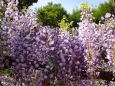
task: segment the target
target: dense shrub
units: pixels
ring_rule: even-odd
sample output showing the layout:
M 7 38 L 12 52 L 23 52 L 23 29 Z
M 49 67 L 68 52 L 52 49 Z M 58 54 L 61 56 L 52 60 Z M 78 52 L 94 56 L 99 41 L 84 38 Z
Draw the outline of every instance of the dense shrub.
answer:
M 60 22 L 64 15 L 67 16 L 67 12 L 66 11 L 61 5 L 62 4 L 54 4 L 51 2 L 49 3 L 47 3 L 49 4 L 43 7 L 38 8 L 36 11 L 37 16 L 38 20 L 38 23 L 39 21 L 42 25 L 47 26 L 58 27 L 58 23 Z
M 83 7 L 81 15 L 81 21 L 79 25 L 78 35 L 73 35 L 67 31 L 62 31 L 62 30 L 58 28 L 50 29 L 50 27 L 43 27 L 39 25 L 36 21 L 36 16 L 33 12 L 28 11 L 22 14 L 19 12 L 17 7 L 16 6 L 18 2 L 14 0 L 12 0 L 12 1 L 8 3 L 6 13 L 5 11 L 5 16 L 1 24 L 0 35 L 1 39 L 0 52 L 0 59 L 2 67 L 1 68 L 3 69 L 7 67 L 12 69 L 12 73 L 14 74 L 14 79 L 18 82 L 24 83 L 27 86 L 33 86 L 31 85 L 40 86 L 53 86 L 57 85 L 62 86 L 93 86 L 97 84 L 95 81 L 96 78 L 102 79 L 108 81 L 106 82 L 115 81 L 114 73 L 115 61 L 115 44 L 114 46 L 115 40 L 115 21 L 115 17 L 109 13 L 106 14 L 104 20 L 103 19 L 104 24 L 96 24 L 91 20 L 93 20 L 89 8 L 85 9 Z M 104 76 L 105 73 L 108 77 Z

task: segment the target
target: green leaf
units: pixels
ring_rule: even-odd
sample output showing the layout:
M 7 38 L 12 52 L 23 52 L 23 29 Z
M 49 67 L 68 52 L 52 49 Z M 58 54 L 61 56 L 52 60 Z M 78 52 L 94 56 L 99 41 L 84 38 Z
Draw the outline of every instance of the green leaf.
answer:
M 4 50 L 3 49 L 2 53 L 5 54 L 8 52 Z

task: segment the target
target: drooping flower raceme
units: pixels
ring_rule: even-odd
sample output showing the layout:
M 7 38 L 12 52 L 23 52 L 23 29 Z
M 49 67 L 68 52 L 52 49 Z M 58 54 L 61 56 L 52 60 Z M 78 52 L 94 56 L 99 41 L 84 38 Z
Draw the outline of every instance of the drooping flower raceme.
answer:
M 89 15 L 86 11 L 84 15 L 84 13 L 82 13 L 83 17 L 85 14 L 85 18 L 83 18 L 82 22 L 79 23 L 79 32 L 78 30 L 80 40 L 82 40 L 82 43 L 84 46 L 86 54 L 86 58 L 88 63 L 91 68 L 92 66 L 91 71 L 95 71 L 98 68 L 103 68 L 101 69 L 105 68 L 110 71 L 114 61 L 114 54 L 112 53 L 114 53 L 113 49 L 114 51 L 115 36 L 113 27 L 114 29 L 115 27 L 114 21 L 114 17 L 115 16 L 111 17 L 111 14 L 107 13 L 105 16 L 105 20 L 104 24 L 97 24 L 93 23 L 91 18 L 93 17 L 88 17 L 92 15 L 90 13 Z M 112 23 L 109 22 L 112 21 Z M 107 19 L 109 18 L 110 20 Z
M 108 21 L 103 24 L 97 24 L 93 23 L 93 19 L 91 14 L 90 13 L 90 12 L 84 10 L 81 14 L 83 15 L 82 22 L 79 23 L 78 34 L 78 36 L 74 35 L 74 36 L 67 31 L 63 31 L 58 28 L 49 29 L 51 28 L 49 27 L 44 27 L 37 24 L 36 20 L 36 16 L 33 12 L 28 11 L 22 14 L 19 12 L 16 6 L 19 2 L 16 0 L 10 0 L 12 1 L 7 0 L 9 1 L 7 9 L 5 13 L 5 17 L 3 18 L 2 25 L 0 31 L 2 35 L 3 45 L 0 49 L 0 53 L 4 53 L 6 55 L 1 57 L 5 57 L 10 58 L 11 63 L 10 67 L 11 66 L 13 70 L 13 72 L 18 80 L 23 82 L 24 83 L 28 86 L 32 86 L 33 83 L 40 86 L 44 86 L 44 84 L 48 86 L 53 86 L 58 84 L 60 86 L 75 86 L 80 85 L 78 84 L 83 85 L 83 80 L 92 78 L 91 77 L 93 72 L 100 67 L 103 68 L 111 66 L 114 60 L 113 56 L 113 54 L 115 39 L 113 27 L 114 29 L 114 18 L 115 17 L 111 18 L 112 22 L 108 22 Z M 110 17 L 112 15 L 106 15 L 106 18 Z M 109 26 L 112 25 L 112 27 Z
M 69 86 L 71 82 L 72 83 L 76 82 L 76 78 L 77 79 L 81 76 L 82 78 L 87 76 L 85 72 L 87 70 L 86 66 L 86 62 L 84 57 L 85 53 L 84 52 L 84 48 L 81 43 L 81 42 L 76 35 L 74 37 L 66 31 L 62 31 L 57 28 L 51 29 L 47 27 L 42 27 L 37 24 L 35 20 L 36 20 L 35 16 L 33 13 L 29 12 L 27 12 L 24 14 L 23 15 L 19 13 L 18 9 L 12 3 L 17 4 L 14 2 L 10 2 L 9 4 L 8 2 L 8 7 L 5 13 L 5 17 L 2 24 L 2 28 L 7 36 L 7 46 L 10 46 L 10 48 L 7 52 L 9 56 L 11 56 L 13 72 L 19 80 L 20 80 L 26 83 L 32 82 L 36 79 L 38 82 L 36 83 L 43 84 L 43 82 L 48 80 L 49 83 L 53 85 L 56 82 L 61 85 L 67 85 Z

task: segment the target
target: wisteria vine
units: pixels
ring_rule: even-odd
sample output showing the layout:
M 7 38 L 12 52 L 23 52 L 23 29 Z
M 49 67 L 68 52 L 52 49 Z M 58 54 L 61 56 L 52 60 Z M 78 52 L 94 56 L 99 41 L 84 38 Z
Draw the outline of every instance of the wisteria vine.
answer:
M 83 10 L 81 19 L 82 20 L 79 24 L 78 33 L 78 35 L 73 35 L 67 31 L 62 31 L 61 29 L 57 28 L 50 29 L 50 27 L 44 27 L 39 25 L 36 21 L 36 15 L 28 10 L 27 12 L 23 13 L 19 12 L 18 8 L 16 7 L 18 4 L 18 0 L 7 0 L 8 3 L 7 8 L 5 12 L 5 16 L 2 21 L 0 31 L 0 64 L 0 68 L 2 69 L 6 67 L 11 67 L 16 80 L 28 86 L 31 86 L 35 84 L 37 86 L 52 86 L 56 85 L 63 86 L 86 86 L 90 84 L 93 86 L 94 83 L 90 83 L 91 82 L 86 80 L 91 80 L 96 77 L 96 78 L 107 79 L 101 77 L 102 71 L 112 72 L 112 74 L 114 74 L 115 62 L 115 28 L 115 16 L 108 13 L 102 18 L 103 24 L 102 23 L 96 24 L 93 22 L 93 18 L 91 13 L 87 10 Z M 111 77 L 110 76 L 110 81 L 115 80 L 115 76 Z M 3 4 L 0 4 L 0 8 L 2 8 Z

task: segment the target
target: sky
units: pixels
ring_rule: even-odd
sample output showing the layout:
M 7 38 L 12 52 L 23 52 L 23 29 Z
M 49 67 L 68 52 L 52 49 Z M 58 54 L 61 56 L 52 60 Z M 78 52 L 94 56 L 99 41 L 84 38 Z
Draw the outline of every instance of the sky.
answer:
M 30 9 L 35 10 L 35 8 L 43 7 L 44 6 L 48 4 L 48 2 L 59 3 L 61 3 L 62 7 L 64 7 L 64 8 L 68 13 L 72 13 L 72 10 L 78 8 L 79 10 L 80 6 L 80 3 L 84 3 L 87 2 L 92 5 L 93 8 L 97 7 L 100 3 L 102 3 L 106 1 L 109 1 L 107 0 L 38 0 L 38 2 L 33 4 L 34 5 L 30 6 Z

